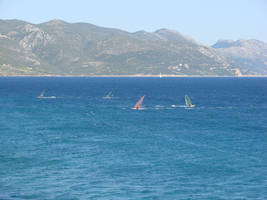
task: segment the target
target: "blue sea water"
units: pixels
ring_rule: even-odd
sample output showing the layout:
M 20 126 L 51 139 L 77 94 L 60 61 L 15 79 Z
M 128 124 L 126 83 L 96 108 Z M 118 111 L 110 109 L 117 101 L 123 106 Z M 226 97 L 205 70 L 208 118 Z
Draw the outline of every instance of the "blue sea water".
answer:
M 174 199 L 267 199 L 267 78 L 261 78 L 107 78 L 11 77 L 1 77 L 0 82 L 0 200 L 28 199 Z M 133 106 L 142 95 L 146 95 L 143 104 L 144 110 L 132 110 Z M 184 94 L 189 95 L 196 108 L 184 108 Z M 45 96 L 57 96 L 52 99 L 41 99 L 35 98 L 45 89 Z M 109 100 L 101 98 L 111 90 L 115 96 Z

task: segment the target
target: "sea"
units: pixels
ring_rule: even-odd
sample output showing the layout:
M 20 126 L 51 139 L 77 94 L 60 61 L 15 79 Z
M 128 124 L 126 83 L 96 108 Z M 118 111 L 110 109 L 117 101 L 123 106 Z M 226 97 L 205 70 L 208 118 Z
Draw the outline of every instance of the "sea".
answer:
M 186 200 L 190 199 L 203 200 L 240 200 L 247 199 L 258 200 L 267 199 L 267 78 L 245 77 L 236 78 L 166 77 L 43 77 L 0 77 L 0 200 L 41 199 L 39 200 L 53 199 L 57 200 L 86 199 L 117 200 L 124 199 Z M 190 98 L 195 108 L 186 108 L 184 99 L 186 93 Z M 132 109 L 136 102 L 145 95 L 141 110 Z M 111 91 L 113 95 L 110 99 L 102 98 Z M 37 98 L 43 90 L 46 98 Z

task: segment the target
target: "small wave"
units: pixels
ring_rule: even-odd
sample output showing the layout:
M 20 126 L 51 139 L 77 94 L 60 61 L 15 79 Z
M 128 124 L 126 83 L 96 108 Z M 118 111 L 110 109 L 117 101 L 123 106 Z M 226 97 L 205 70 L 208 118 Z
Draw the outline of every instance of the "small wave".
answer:
M 156 105 L 155 107 L 161 108 L 165 106 L 162 105 Z
M 164 109 L 166 107 L 162 105 L 157 105 L 154 107 L 156 110 L 160 109 Z
M 130 108 L 133 110 L 146 110 L 148 108 L 141 107 L 143 108 L 134 109 L 136 108 Z
M 186 106 L 184 105 L 173 105 L 175 104 L 171 105 L 171 107 L 176 108 L 186 108 Z

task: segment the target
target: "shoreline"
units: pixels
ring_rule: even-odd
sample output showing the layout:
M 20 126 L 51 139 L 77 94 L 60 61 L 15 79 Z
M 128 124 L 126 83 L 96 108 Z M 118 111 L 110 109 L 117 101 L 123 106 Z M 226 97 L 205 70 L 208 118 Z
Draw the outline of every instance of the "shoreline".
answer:
M 115 77 L 122 78 L 128 78 L 126 77 L 133 78 L 172 78 L 170 77 L 179 78 L 195 78 L 193 77 L 200 78 L 241 78 L 246 77 L 251 78 L 255 77 L 259 78 L 263 78 L 267 77 L 267 75 L 251 75 L 233 76 L 225 76 L 207 75 L 166 75 L 162 74 L 161 77 L 158 75 L 0 75 L 0 78 L 7 77 L 89 77 L 87 78 L 92 77 L 100 77 L 107 78 L 111 77 L 117 78 Z

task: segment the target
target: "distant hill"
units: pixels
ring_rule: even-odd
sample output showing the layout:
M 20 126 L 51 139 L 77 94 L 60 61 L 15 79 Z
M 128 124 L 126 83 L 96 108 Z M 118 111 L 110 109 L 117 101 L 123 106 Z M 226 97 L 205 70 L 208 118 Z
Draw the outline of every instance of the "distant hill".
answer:
M 239 68 L 242 74 L 251 74 L 256 75 L 267 74 L 267 44 L 263 42 L 256 40 L 245 40 L 243 39 L 241 40 L 234 41 L 230 40 L 220 40 L 215 44 L 212 47 L 216 49 L 216 52 L 222 56 L 224 56 L 231 65 L 236 67 Z
M 170 75 L 223 75 L 234 76 L 240 74 L 267 74 L 266 69 L 266 44 L 255 40 L 245 40 L 238 47 L 238 42 L 228 41 L 219 41 L 212 47 L 204 46 L 174 30 L 162 29 L 153 32 L 139 31 L 134 33 L 130 33 L 122 30 L 101 27 L 86 23 L 69 23 L 59 20 L 54 20 L 40 24 L 33 24 L 18 20 L 0 20 L 0 75 L 157 75 L 160 73 Z M 247 52 L 246 57 L 244 57 L 244 52 Z M 240 51 L 239 55 L 236 51 Z

